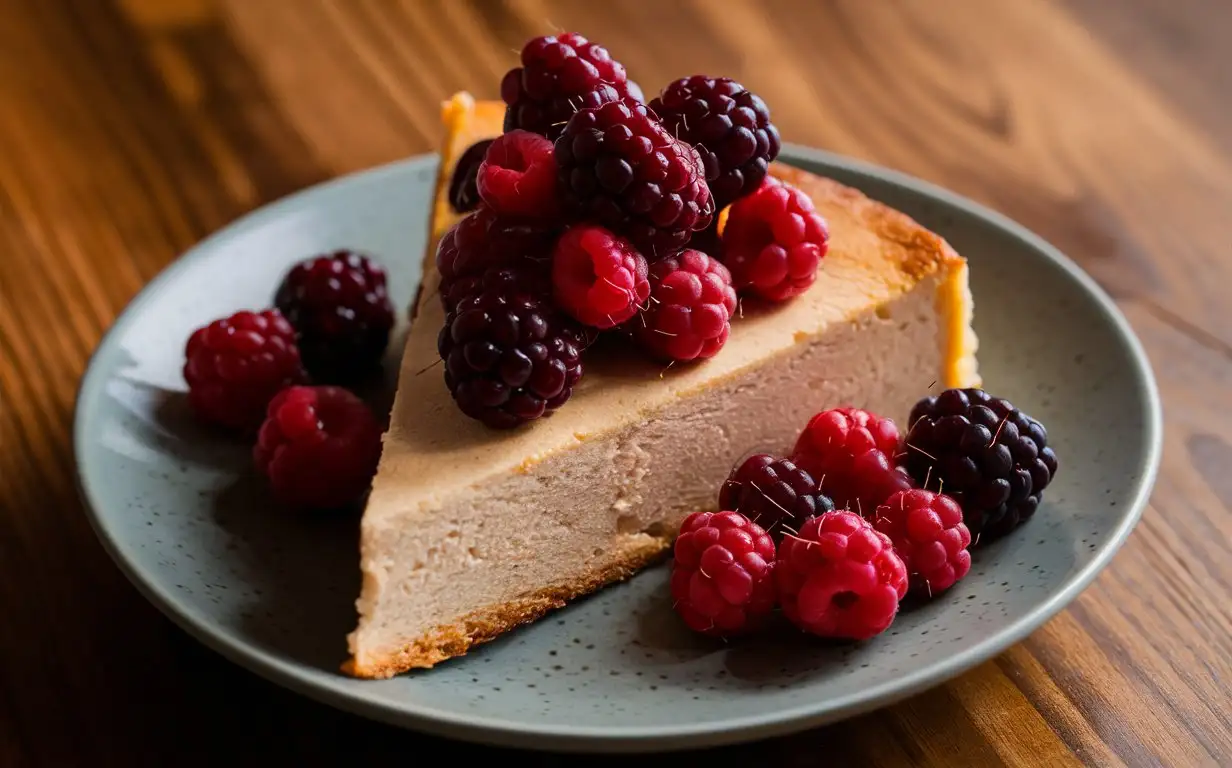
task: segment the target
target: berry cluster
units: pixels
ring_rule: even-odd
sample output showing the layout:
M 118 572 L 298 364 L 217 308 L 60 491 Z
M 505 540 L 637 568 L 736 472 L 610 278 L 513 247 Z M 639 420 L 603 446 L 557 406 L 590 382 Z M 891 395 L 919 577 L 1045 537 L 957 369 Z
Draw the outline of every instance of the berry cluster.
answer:
M 186 344 L 183 374 L 189 387 L 188 400 L 195 413 L 207 424 L 257 440 L 252 453 L 257 468 L 267 477 L 275 497 L 292 507 L 330 509 L 348 506 L 366 492 L 379 460 L 382 428 L 360 397 L 339 385 L 356 386 L 374 377 L 380 366 L 394 322 L 393 308 L 387 294 L 385 270 L 368 256 L 346 249 L 302 261 L 290 270 L 276 290 L 272 308 L 260 312 L 242 311 L 194 330 Z
M 735 636 L 762 626 L 776 604 L 791 623 L 806 633 L 828 638 L 863 641 L 888 629 L 909 592 L 928 600 L 950 589 L 970 572 L 972 548 L 1010 530 L 1035 512 L 1043 490 L 1057 470 L 1057 460 L 1041 424 L 1006 401 L 976 389 L 954 389 L 920 401 L 913 409 L 909 433 L 903 439 L 894 421 L 858 408 L 835 408 L 814 415 L 800 435 L 789 458 L 757 453 L 736 464 L 719 492 L 719 513 L 699 512 L 686 518 L 674 550 L 671 589 L 676 609 L 689 627 L 706 635 Z
M 786 301 L 811 286 L 828 245 L 828 229 L 805 194 L 767 175 L 782 145 L 764 101 L 736 81 L 699 75 L 674 81 L 649 103 L 606 48 L 573 32 L 530 39 L 500 85 L 506 111 L 502 135 L 472 145 L 456 164 L 448 193 L 455 211 L 469 214 L 438 242 L 437 262 L 446 317 L 439 347 L 446 365 L 446 384 L 463 412 L 493 427 L 514 427 L 552 412 L 566 401 L 583 370 L 577 354 L 601 333 L 614 332 L 664 363 L 704 360 L 717 354 L 727 341 L 740 294 L 768 301 Z M 531 358 L 541 367 L 569 372 L 562 387 L 536 388 Z M 718 213 L 729 206 L 724 235 L 719 232 Z

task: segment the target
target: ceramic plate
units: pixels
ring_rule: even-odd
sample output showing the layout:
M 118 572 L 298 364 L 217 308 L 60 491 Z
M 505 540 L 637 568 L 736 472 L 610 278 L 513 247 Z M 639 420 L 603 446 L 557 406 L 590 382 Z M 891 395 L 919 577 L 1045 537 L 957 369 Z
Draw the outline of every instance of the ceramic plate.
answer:
M 183 628 L 237 663 L 303 694 L 376 719 L 452 737 L 524 747 L 596 751 L 654 750 L 735 742 L 798 730 L 880 707 L 957 675 L 1026 636 L 1073 599 L 1107 563 L 1132 529 L 1147 499 L 1159 461 L 1161 415 L 1149 362 L 1120 313 L 1088 276 L 1041 239 L 1003 217 L 921 181 L 817 151 L 789 147 L 781 159 L 856 186 L 939 232 L 969 259 L 985 385 L 1045 422 L 1063 466 L 1036 517 L 1009 537 L 978 552 L 971 574 L 943 599 L 900 615 L 889 632 L 871 642 L 846 648 L 825 647 L 798 637 L 723 647 L 691 636 L 671 612 L 665 567 L 655 568 L 430 671 L 377 682 L 349 679 L 338 672 L 359 588 L 355 520 L 302 519 L 277 511 L 250 472 L 248 446 L 219 439 L 196 427 L 186 410 L 181 351 L 192 328 L 242 308 L 266 307 L 282 274 L 300 258 L 344 246 L 372 252 L 389 267 L 394 305 L 405 309 L 416 287 L 437 160 L 425 156 L 324 184 L 257 211 L 201 243 L 154 280 L 131 304 L 100 344 L 81 386 L 75 421 L 75 450 L 86 507 L 103 545 L 138 588 Z

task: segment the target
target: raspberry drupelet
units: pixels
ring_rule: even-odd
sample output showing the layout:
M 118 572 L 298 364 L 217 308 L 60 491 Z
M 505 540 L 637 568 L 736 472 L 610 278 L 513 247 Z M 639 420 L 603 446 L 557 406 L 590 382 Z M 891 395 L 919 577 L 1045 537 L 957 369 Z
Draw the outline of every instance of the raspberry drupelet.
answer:
M 852 511 L 832 511 L 806 521 L 797 534 L 785 537 L 779 548 L 775 571 L 781 607 L 785 616 L 803 631 L 825 638 L 864 640 L 880 634 L 890 626 L 908 589 L 908 575 L 903 562 L 894 552 L 890 540 Z
M 262 312 L 242 311 L 194 330 L 186 344 L 183 374 L 189 387 L 188 400 L 194 412 L 204 421 L 234 432 L 254 433 L 260 425 L 270 401 L 282 388 L 307 381 L 295 339 L 295 330 L 276 309 Z
M 818 490 L 818 484 L 811 475 L 788 460 L 767 454 L 753 454 L 735 467 L 721 488 L 719 496 L 719 508 L 740 512 L 765 529 L 776 541 L 793 532 L 806 520 L 835 508 L 832 500 Z
M 779 132 L 771 122 L 769 110 L 763 100 L 732 79 L 696 75 L 677 80 L 667 86 L 649 105 L 668 132 L 697 149 L 706 169 L 706 178 L 717 208 L 721 209 L 757 189 L 780 150 Z
M 662 260 L 652 265 L 650 272 L 651 293 L 647 309 L 629 322 L 640 346 L 654 357 L 669 362 L 712 358 L 724 345 L 730 333 L 730 319 L 737 309 L 737 298 L 730 282 L 730 275 L 722 264 L 699 251 L 688 249 L 674 257 Z
M 766 179 L 755 192 L 735 202 L 730 208 L 722 235 L 723 260 L 733 274 L 733 282 L 737 289 L 773 301 L 783 301 L 803 293 L 815 282 L 820 263 L 828 251 L 829 234 L 826 222 L 816 211 L 810 197 L 803 192 L 777 179 Z
M 640 88 L 630 89 L 624 66 L 612 58 L 606 49 L 575 33 L 536 37 L 525 44 L 521 53 L 521 66 L 507 72 L 500 85 L 501 98 L 507 106 L 504 122 L 504 131 L 523 129 L 553 139 L 560 134 L 569 118 L 580 109 L 596 107 L 625 98 L 640 100 Z
M 554 147 L 567 210 L 579 218 L 597 222 L 628 238 L 650 262 L 672 255 L 686 246 L 693 232 L 704 230 L 711 222 L 716 211 L 705 181 L 705 169 L 696 151 L 667 132 L 642 104 L 614 102 L 595 109 L 582 109 L 572 116 Z
M 836 506 L 868 516 L 892 494 L 912 486 L 910 477 L 894 465 L 899 440 L 897 427 L 891 419 L 879 417 L 863 409 L 842 407 L 815 414 L 799 437 L 792 454 L 792 460 L 818 479 L 821 490 L 832 498 Z
M 256 467 L 267 476 L 275 497 L 288 506 L 307 509 L 333 509 L 348 506 L 359 500 L 367 490 L 380 458 L 382 429 L 370 410 L 357 396 L 342 388 L 331 386 L 295 386 L 283 390 L 270 402 L 266 419 L 260 430 L 253 454 Z
M 963 521 L 961 508 L 951 497 L 925 490 L 912 489 L 897 492 L 889 497 L 885 503 L 878 507 L 872 521 L 875 528 L 888 536 L 909 573 L 910 588 L 913 592 L 931 598 L 948 589 L 967 575 L 972 564 L 968 549 L 972 538 Z
M 776 597 L 774 578 L 775 546 L 770 536 L 759 526 L 737 512 L 725 511 L 717 513 L 698 512 L 686 517 L 674 546 L 674 558 L 670 586 L 675 608 L 689 627 L 698 632 L 712 636 L 727 637 L 745 633 L 758 627 L 774 609 Z
M 648 266 L 644 257 L 626 240 L 599 226 L 583 224 L 572 227 L 559 239 L 553 251 L 552 274 L 554 297 L 558 306 L 581 323 L 599 329 L 611 328 L 633 317 L 649 296 Z
M 394 322 L 394 311 L 388 296 L 385 270 L 368 256 L 349 250 L 341 250 L 299 263 L 286 275 L 275 294 L 274 304 L 296 330 L 298 346 L 306 368 L 316 383 L 354 384 L 379 368 Z

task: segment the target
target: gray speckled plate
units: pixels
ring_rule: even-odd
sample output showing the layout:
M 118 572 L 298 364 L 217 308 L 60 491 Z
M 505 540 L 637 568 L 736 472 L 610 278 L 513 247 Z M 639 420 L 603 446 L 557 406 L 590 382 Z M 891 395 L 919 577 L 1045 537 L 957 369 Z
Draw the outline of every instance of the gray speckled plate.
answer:
M 970 260 L 985 384 L 1046 423 L 1063 465 L 1037 517 L 1006 539 L 979 551 L 971 575 L 943 599 L 901 615 L 887 634 L 857 647 L 824 647 L 798 637 L 719 646 L 689 635 L 671 612 L 664 568 L 655 568 L 431 671 L 379 682 L 357 681 L 338 674 L 358 587 L 355 521 L 293 518 L 272 506 L 248 471 L 249 449 L 200 431 L 186 413 L 181 367 L 184 341 L 193 327 L 235 310 L 265 306 L 288 265 L 310 254 L 343 246 L 371 251 L 389 265 L 395 305 L 407 307 L 417 281 L 436 160 L 427 156 L 325 184 L 258 211 L 203 242 L 153 281 L 128 308 L 101 344 L 82 383 L 75 422 L 75 448 L 83 496 L 102 543 L 139 589 L 183 628 L 236 662 L 304 694 L 374 718 L 454 737 L 536 748 L 625 751 L 721 744 L 797 730 L 876 708 L 943 681 L 1000 652 L 1060 610 L 1104 567 L 1134 526 L 1147 499 L 1160 458 L 1160 405 L 1147 360 L 1121 315 L 1088 277 L 1047 243 L 1002 217 L 920 181 L 819 152 L 789 147 L 783 159 L 864 189 L 944 235 Z

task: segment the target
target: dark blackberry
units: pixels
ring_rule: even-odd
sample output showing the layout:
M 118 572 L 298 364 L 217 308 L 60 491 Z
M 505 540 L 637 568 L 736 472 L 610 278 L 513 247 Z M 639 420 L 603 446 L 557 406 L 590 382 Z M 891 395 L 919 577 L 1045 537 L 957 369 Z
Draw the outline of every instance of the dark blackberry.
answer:
M 747 458 L 734 469 L 720 489 L 719 504 L 722 510 L 740 512 L 771 534 L 775 541 L 781 540 L 786 533 L 793 533 L 809 518 L 835 509 L 832 499 L 818 491 L 818 485 L 812 476 L 789 460 L 765 454 L 756 454 Z
M 669 132 L 697 149 L 705 166 L 707 182 L 719 210 L 743 196 L 756 190 L 768 172 L 769 164 L 778 156 L 781 146 L 778 130 L 770 121 L 769 110 L 763 100 L 732 79 L 697 75 L 672 82 L 648 105 Z
M 462 300 L 447 317 L 438 337 L 438 351 L 445 364 L 445 382 L 461 411 L 493 428 L 511 428 L 552 413 L 567 401 L 582 373 L 580 334 L 547 302 L 529 294 L 509 291 L 507 286 L 497 286 Z
M 445 311 L 450 311 L 463 299 L 480 291 L 485 274 L 492 270 L 513 269 L 517 275 L 523 290 L 538 295 L 550 294 L 550 257 L 557 233 L 552 227 L 500 216 L 482 204 L 478 209 L 460 221 L 444 234 L 438 243 L 435 260 L 440 278 L 440 294 Z
M 508 71 L 501 82 L 501 98 L 507 105 L 504 121 L 504 131 L 520 129 L 540 134 L 552 139 L 558 136 L 573 113 L 580 109 L 595 107 L 624 98 L 636 99 L 641 89 L 630 89 L 624 67 L 610 56 L 606 49 L 573 32 L 556 36 L 544 36 L 530 40 L 521 51 L 521 66 Z
M 387 294 L 385 270 L 367 256 L 348 250 L 340 250 L 299 263 L 286 275 L 275 294 L 275 306 L 296 330 L 297 342 L 305 367 L 316 384 L 354 384 L 379 368 L 394 321 L 393 308 Z
M 485 158 L 488 147 L 493 143 L 494 139 L 486 139 L 471 145 L 461 156 L 456 163 L 450 181 L 448 197 L 451 206 L 457 213 L 465 213 L 475 210 L 481 202 L 477 184 L 477 176 L 479 168 Z
M 950 389 L 934 397 L 925 398 L 916 404 L 910 416 L 910 427 L 900 460 L 920 486 L 952 496 L 963 509 L 965 523 L 977 543 L 985 543 L 1004 535 L 1035 514 L 1044 490 L 1057 472 L 1057 461 L 1043 425 L 1008 402 L 979 389 Z
M 667 132 L 641 103 L 614 102 L 595 109 L 584 109 L 574 114 L 555 144 L 555 154 L 566 204 L 574 215 L 599 223 L 630 240 L 652 263 L 682 250 L 694 232 L 708 228 L 716 212 L 704 177 L 706 172 L 696 151 Z

